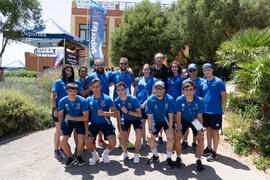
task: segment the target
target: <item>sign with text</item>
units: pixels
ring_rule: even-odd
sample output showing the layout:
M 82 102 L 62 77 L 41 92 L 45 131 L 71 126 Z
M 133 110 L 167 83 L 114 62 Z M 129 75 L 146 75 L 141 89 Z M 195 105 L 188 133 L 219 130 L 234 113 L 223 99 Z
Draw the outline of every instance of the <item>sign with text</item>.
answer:
M 66 52 L 66 56 L 65 61 L 66 64 L 75 65 L 79 65 L 79 55 L 68 52 Z
M 90 40 L 90 58 L 97 59 L 104 59 L 104 56 L 102 50 L 103 36 L 105 28 L 106 18 L 107 11 L 99 5 L 93 1 L 91 0 L 90 9 L 90 24 L 89 22 L 90 28 L 89 26 L 90 32 L 89 30 L 90 36 L 89 34 Z

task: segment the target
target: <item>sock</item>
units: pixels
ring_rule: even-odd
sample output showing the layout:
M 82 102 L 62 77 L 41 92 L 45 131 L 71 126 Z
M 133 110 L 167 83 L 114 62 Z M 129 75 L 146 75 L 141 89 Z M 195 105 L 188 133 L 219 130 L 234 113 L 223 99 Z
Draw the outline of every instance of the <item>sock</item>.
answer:
M 96 150 L 95 149 L 92 153 L 91 151 L 92 156 L 96 156 L 97 154 Z
M 179 157 L 181 160 L 181 155 L 176 156 Z
M 171 158 L 172 154 L 172 152 L 168 152 L 167 150 L 167 159 L 170 158 Z
M 107 148 L 103 151 L 106 152 L 108 155 L 110 151 L 108 148 Z
M 154 155 L 157 157 L 158 157 L 157 149 L 153 149 L 151 150 L 153 154 Z
M 196 161 L 202 159 L 197 157 L 196 157 Z

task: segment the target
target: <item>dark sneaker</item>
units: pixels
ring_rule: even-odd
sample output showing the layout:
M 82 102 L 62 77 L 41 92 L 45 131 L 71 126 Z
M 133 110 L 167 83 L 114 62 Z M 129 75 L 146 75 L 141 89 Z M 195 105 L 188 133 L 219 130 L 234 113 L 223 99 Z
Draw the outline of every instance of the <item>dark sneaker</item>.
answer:
M 75 158 L 77 155 L 77 147 L 75 147 L 73 157 Z
M 171 158 L 167 158 L 167 161 L 166 159 L 168 167 L 171 169 L 175 168 L 174 167 L 174 166 L 173 162 Z
M 147 164 L 148 163 L 149 164 L 154 163 L 159 161 L 159 157 L 154 155 L 148 160 Z
M 56 159 L 60 159 L 63 158 L 63 157 L 60 152 L 59 150 L 55 150 L 54 152 L 54 156 Z
M 199 158 L 196 162 L 196 165 L 197 171 L 203 171 L 204 170 L 204 166 L 203 166 L 201 161 Z
M 69 157 L 66 163 L 65 167 L 67 168 L 74 164 L 76 161 L 73 157 Z
M 59 151 L 63 158 L 67 157 L 67 156 L 63 149 L 61 148 Z
M 182 150 L 186 149 L 188 147 L 188 143 L 184 141 L 182 143 Z
M 158 143 L 160 144 L 164 144 L 163 139 L 162 137 L 158 137 Z
M 77 158 L 76 159 L 79 166 L 84 166 L 82 165 L 86 164 L 84 160 L 83 160 L 81 156 L 77 156 Z
M 194 152 L 196 153 L 197 144 L 196 143 L 192 143 L 192 147 Z
M 208 163 L 209 162 L 212 162 L 216 160 L 217 156 L 216 152 L 213 151 L 207 158 Z
M 210 150 L 209 151 L 208 147 L 206 147 L 203 152 L 203 156 L 208 156 L 212 153 L 212 149 Z
M 180 157 L 179 157 L 177 157 L 175 165 L 176 168 L 181 168 L 181 162 L 182 164 L 181 159 Z

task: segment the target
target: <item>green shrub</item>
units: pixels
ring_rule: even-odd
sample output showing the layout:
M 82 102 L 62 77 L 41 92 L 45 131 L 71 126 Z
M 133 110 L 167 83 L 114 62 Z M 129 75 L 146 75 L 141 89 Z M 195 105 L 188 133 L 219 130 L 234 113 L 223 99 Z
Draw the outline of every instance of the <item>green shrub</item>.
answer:
M 5 75 L 7 77 L 11 77 L 9 76 L 16 77 L 30 77 L 34 78 L 32 77 L 37 77 L 38 73 L 39 72 L 33 71 L 27 71 L 23 69 L 19 70 L 17 70 L 6 72 Z
M 20 91 L 16 90 L 1 90 L 0 93 L 0 137 L 10 133 L 16 132 L 19 133 L 32 130 L 43 129 L 50 127 L 50 123 L 49 112 L 43 109 L 32 103 L 33 99 L 31 97 L 23 95 Z
M 269 158 L 265 157 L 261 156 L 261 157 L 258 158 L 260 159 L 255 159 L 254 157 L 253 161 L 256 165 L 257 168 L 261 170 L 265 170 L 264 171 L 269 167 L 270 167 L 270 158 L 268 157 Z

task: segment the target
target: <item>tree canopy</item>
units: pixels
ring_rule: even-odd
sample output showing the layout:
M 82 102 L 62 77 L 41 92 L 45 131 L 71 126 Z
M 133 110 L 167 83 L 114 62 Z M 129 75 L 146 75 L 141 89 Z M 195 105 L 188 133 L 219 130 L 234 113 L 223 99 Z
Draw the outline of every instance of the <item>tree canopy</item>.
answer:
M 206 61 L 215 62 L 215 53 L 219 45 L 233 34 L 242 29 L 250 27 L 264 28 L 270 25 L 270 1 L 266 0 L 260 0 L 256 1 L 248 0 L 178 0 L 176 4 L 172 5 L 168 13 L 168 19 L 167 34 L 170 39 L 171 45 L 171 52 L 175 54 L 185 45 L 190 45 L 190 56 L 189 58 L 196 62 L 204 62 Z
M 164 32 L 167 23 L 165 15 L 162 11 L 160 3 L 153 4 L 146 0 L 140 3 L 134 7 L 126 10 L 124 12 L 122 23 L 113 33 L 111 37 L 110 56 L 114 64 L 118 65 L 120 58 L 124 56 L 129 59 L 129 63 L 136 72 L 144 63 L 152 63 L 153 55 L 159 51 L 165 53 L 169 52 L 169 41 L 165 39 Z
M 37 0 L 4 0 L 6 1 L 1 0 L 0 3 L 0 31 L 3 35 L 2 49 L 0 51 L 0 60 L 7 44 L 10 40 L 16 40 L 20 38 L 19 32 L 23 30 L 31 25 L 38 24 L 41 22 L 41 6 L 39 1 Z M 0 67 L 1 65 L 1 60 L 0 62 Z

